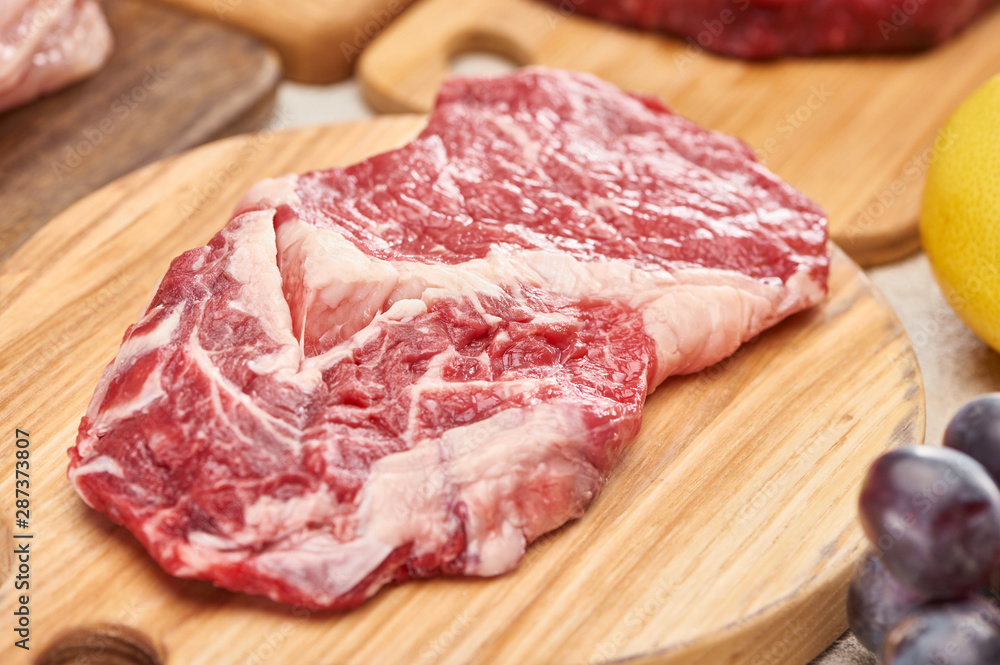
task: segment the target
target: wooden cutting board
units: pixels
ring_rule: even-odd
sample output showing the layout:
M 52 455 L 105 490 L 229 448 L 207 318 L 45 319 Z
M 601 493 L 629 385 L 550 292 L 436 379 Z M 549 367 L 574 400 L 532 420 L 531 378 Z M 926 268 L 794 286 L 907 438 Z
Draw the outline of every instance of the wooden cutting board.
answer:
M 6 492 L 13 493 L 16 427 L 30 434 L 30 528 L 14 528 L 14 509 L 5 500 L 0 524 L 9 531 L 31 534 L 31 644 L 34 654 L 54 647 L 46 663 L 64 663 L 88 649 L 127 654 L 122 662 L 179 665 L 243 665 L 247 663 L 571 665 L 628 659 L 629 663 L 805 663 L 845 629 L 844 596 L 850 568 L 864 547 L 856 516 L 856 492 L 869 462 L 886 448 L 922 440 L 925 423 L 922 384 L 913 351 L 897 319 L 855 264 L 835 250 L 829 301 L 762 334 L 729 359 L 698 375 L 670 379 L 650 397 L 642 435 L 624 453 L 604 492 L 583 518 L 534 544 L 517 572 L 498 579 L 434 579 L 387 589 L 360 609 L 349 613 L 307 612 L 165 575 L 128 533 L 83 504 L 66 480 L 67 452 L 98 377 L 174 256 L 209 239 L 224 224 L 240 194 L 260 178 L 350 162 L 403 143 L 424 126 L 422 117 L 396 116 L 352 124 L 229 138 L 146 167 L 85 198 L 42 230 L 0 269 L 0 420 L 3 424 L 0 470 Z M 11 623 L 16 603 L 8 566 L 1 566 L 0 624 Z M 3 625 L 2 663 L 26 662 Z M 211 175 L 230 172 L 228 182 Z
M 350 76 L 360 53 L 378 32 L 410 5 L 413 0 L 297 0 L 290 2 L 283 0 L 157 0 L 245 29 L 263 38 L 277 49 L 283 58 L 285 73 L 289 79 L 303 83 L 332 83 Z
M 702 124 L 740 136 L 755 148 L 770 168 L 817 200 L 830 213 L 832 238 L 856 260 L 867 265 L 897 259 L 917 249 L 919 204 L 928 155 L 939 129 L 961 100 L 981 83 L 1000 70 L 1000 11 L 994 12 L 961 37 L 931 53 L 913 56 L 804 59 L 757 64 L 710 55 L 683 40 L 620 28 L 566 13 L 536 0 L 423 0 L 374 40 L 359 62 L 358 75 L 370 105 L 383 112 L 428 111 L 441 81 L 449 75 L 449 58 L 466 50 L 495 51 L 520 64 L 539 64 L 592 72 L 624 88 L 659 95 L 676 110 Z
M 93 77 L 57 93 L 0 116 L 0 262 L 12 254 L 31 234 L 76 200 L 136 168 L 242 127 L 242 131 L 262 128 L 270 112 L 272 96 L 280 77 L 280 64 L 275 52 L 252 37 L 178 11 L 133 0 L 104 0 L 103 5 L 115 37 L 115 49 L 107 65 Z

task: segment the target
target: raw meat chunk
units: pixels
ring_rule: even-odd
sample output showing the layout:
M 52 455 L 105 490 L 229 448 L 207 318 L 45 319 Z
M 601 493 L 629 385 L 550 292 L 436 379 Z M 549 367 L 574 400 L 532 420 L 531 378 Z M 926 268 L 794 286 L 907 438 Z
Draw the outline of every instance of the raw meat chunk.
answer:
M 669 375 L 696 371 L 731 354 L 744 340 L 825 297 L 828 261 L 826 219 L 816 205 L 766 170 L 740 140 L 699 128 L 651 98 L 630 95 L 587 75 L 531 68 L 497 79 L 455 79 L 445 84 L 426 130 L 410 144 L 355 165 L 265 181 L 247 193 L 230 222 L 211 241 L 176 258 L 100 381 L 71 452 L 70 479 L 88 503 L 130 529 L 168 572 L 319 609 L 355 607 L 388 582 L 441 574 L 498 575 L 516 567 L 531 540 L 582 514 L 602 487 L 619 452 L 639 432 L 644 397 Z
M 41 96 L 60 89 L 95 72 L 104 64 L 112 49 L 112 35 L 99 5 L 93 0 L 4 0 L 0 5 L 0 112 L 29 102 Z

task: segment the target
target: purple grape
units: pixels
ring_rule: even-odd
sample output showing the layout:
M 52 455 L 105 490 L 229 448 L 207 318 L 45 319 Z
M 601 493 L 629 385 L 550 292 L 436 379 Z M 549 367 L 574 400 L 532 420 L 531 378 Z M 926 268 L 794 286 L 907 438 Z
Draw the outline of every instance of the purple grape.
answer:
M 994 665 L 1000 662 L 1000 612 L 989 602 L 978 597 L 964 602 L 927 606 L 914 610 L 887 634 L 883 647 L 882 656 L 882 665 Z
M 947 426 L 944 437 L 944 446 L 964 452 L 982 464 L 996 483 L 1000 484 L 1000 393 L 993 393 L 979 397 L 963 406 L 955 415 Z
M 883 455 L 873 463 L 863 485 L 860 498 L 860 517 L 866 535 L 881 553 L 884 565 L 902 582 L 934 599 L 951 599 L 966 596 L 985 584 L 1000 560 L 1000 491 L 981 464 L 962 453 L 951 449 L 922 446 L 906 446 Z
M 884 565 L 876 551 L 870 548 L 855 568 L 849 588 L 847 605 L 849 624 L 856 637 L 867 648 L 876 653 L 880 651 L 886 634 L 912 610 L 926 602 L 928 598 L 899 581 Z

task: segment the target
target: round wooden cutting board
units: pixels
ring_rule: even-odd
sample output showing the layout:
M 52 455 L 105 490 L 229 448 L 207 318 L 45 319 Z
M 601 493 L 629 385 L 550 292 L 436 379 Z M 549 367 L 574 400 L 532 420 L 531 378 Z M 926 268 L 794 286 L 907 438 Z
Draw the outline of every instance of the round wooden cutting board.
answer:
M 423 126 L 424 118 L 406 115 L 351 124 L 231 138 L 152 165 L 107 186 L 76 204 L 36 234 L 0 271 L 0 420 L 4 425 L 0 470 L 6 494 L 13 496 L 15 428 L 30 434 L 30 526 L 15 527 L 13 501 L 3 501 L 2 528 L 30 538 L 30 653 L 13 647 L 9 626 L 18 603 L 10 557 L 2 565 L 0 662 L 70 662 L 73 654 L 119 654 L 126 662 L 180 665 L 312 664 L 339 665 L 443 664 L 578 665 L 594 663 L 805 663 L 845 628 L 844 594 L 850 570 L 865 544 L 856 520 L 856 493 L 868 463 L 886 448 L 923 440 L 923 391 L 914 353 L 896 317 L 854 264 L 835 250 L 829 301 L 762 334 L 724 362 L 697 375 L 668 380 L 648 400 L 644 429 L 622 457 L 602 494 L 584 517 L 535 543 L 516 572 L 497 579 L 435 579 L 389 588 L 353 613 L 311 612 L 216 589 L 207 583 L 173 578 L 161 572 L 131 535 L 82 503 L 66 479 L 67 449 L 101 371 L 139 314 L 174 255 L 208 240 L 228 219 L 236 200 L 261 177 L 349 163 L 408 141 Z

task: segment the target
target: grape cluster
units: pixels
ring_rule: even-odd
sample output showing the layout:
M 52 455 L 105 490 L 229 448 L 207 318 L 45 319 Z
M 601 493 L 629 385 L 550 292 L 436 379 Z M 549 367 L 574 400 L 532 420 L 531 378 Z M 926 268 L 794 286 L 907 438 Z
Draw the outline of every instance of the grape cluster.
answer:
M 989 589 L 1000 577 L 1000 392 L 977 398 L 959 410 L 946 429 L 944 447 L 908 446 L 886 453 L 873 463 L 863 484 L 860 500 L 860 520 L 871 545 L 852 577 L 847 601 L 850 626 L 863 645 L 880 655 L 883 665 L 995 665 L 1000 663 L 1000 608 Z

